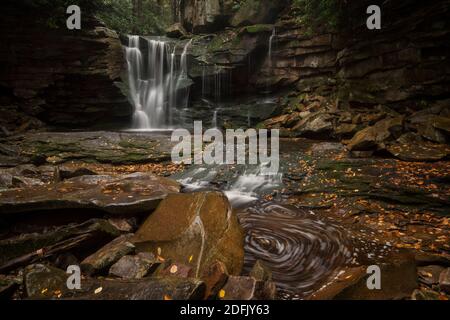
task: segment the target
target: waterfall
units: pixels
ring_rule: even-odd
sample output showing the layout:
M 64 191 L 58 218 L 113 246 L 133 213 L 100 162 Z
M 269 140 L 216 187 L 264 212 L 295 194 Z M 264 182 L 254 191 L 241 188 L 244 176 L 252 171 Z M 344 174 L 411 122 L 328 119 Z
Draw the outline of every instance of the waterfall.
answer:
M 175 45 L 171 50 L 171 44 L 161 38 L 152 39 L 131 35 L 128 38 L 128 45 L 125 49 L 128 68 L 129 94 L 130 99 L 134 106 L 133 125 L 133 129 L 164 129 L 169 128 L 173 123 L 173 117 L 174 113 L 178 107 L 187 107 L 189 98 L 189 93 L 190 79 L 188 78 L 187 51 L 191 41 L 184 48 L 180 63 L 177 65 L 176 49 Z
M 273 45 L 273 41 L 276 36 L 276 29 L 274 28 L 271 37 L 270 35 L 269 44 L 269 51 L 268 55 L 269 59 L 270 67 L 272 67 L 272 59 Z
M 218 110 L 216 109 L 214 112 L 212 122 L 212 127 L 214 128 L 218 128 L 218 123 L 217 118 L 218 114 Z

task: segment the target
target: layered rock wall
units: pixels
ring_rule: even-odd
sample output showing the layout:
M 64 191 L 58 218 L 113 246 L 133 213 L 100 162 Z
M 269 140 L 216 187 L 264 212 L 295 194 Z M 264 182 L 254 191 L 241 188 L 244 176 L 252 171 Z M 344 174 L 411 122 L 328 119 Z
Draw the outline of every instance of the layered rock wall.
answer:
M 408 1 L 387 1 L 382 6 L 382 29 L 371 31 L 366 28 L 365 19 L 368 15 L 364 12 L 367 7 L 364 3 L 352 10 L 359 19 L 350 21 L 346 29 L 338 33 L 319 33 L 312 35 L 306 26 L 299 22 L 291 12 L 287 12 L 276 24 L 277 35 L 274 41 L 272 59 L 267 58 L 258 74 L 251 81 L 258 86 L 271 86 L 275 87 L 294 85 L 302 92 L 330 93 L 336 91 L 341 100 L 356 104 L 368 104 L 409 105 L 413 102 L 418 105 L 424 101 L 445 99 L 449 98 L 448 86 L 450 78 L 450 63 L 449 58 L 450 28 L 448 20 L 450 2 L 445 0 L 430 2 Z
M 132 107 L 119 87 L 123 86 L 120 76 L 125 65 L 121 43 L 116 33 L 108 29 L 101 22 L 86 16 L 82 16 L 82 30 L 69 31 L 64 27 L 49 27 L 39 10 L 22 10 L 17 7 L 5 5 L 2 9 L 2 18 L 0 22 L 2 45 L 0 49 L 0 88 L 2 109 L 15 110 L 15 115 L 1 121 L 11 130 L 23 123 L 26 117 L 38 118 L 48 124 L 76 127 L 89 126 L 120 119 L 122 122 L 132 114 Z M 67 17 L 64 15 L 60 17 L 64 25 Z

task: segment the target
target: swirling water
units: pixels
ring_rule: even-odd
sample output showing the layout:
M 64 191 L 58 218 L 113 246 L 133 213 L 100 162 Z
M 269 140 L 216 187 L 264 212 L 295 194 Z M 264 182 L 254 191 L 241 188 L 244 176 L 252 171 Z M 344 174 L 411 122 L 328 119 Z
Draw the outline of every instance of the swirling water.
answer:
M 260 260 L 272 270 L 273 279 L 277 286 L 280 299 L 300 299 L 305 298 L 319 289 L 329 281 L 338 270 L 349 262 L 351 258 L 351 253 L 345 232 L 342 228 L 327 221 L 322 220 L 309 211 L 305 211 L 270 202 L 260 202 L 238 211 L 239 220 L 245 231 L 245 260 L 244 271 L 249 272 L 256 261 Z

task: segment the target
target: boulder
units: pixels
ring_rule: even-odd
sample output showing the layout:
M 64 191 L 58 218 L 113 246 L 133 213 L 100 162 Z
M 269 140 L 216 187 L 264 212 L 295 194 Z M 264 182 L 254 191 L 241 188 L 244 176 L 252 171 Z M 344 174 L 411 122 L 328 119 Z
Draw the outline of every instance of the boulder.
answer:
M 125 279 L 138 279 L 142 278 L 156 270 L 160 263 L 153 254 L 149 253 L 140 253 L 134 256 L 128 255 L 124 256 L 118 261 L 112 265 L 109 271 L 109 274 L 115 276 Z
M 252 277 L 248 277 L 230 276 L 226 284 L 223 288 L 219 293 L 219 297 L 224 300 L 274 300 L 276 295 L 276 287 L 273 282 L 259 281 Z
M 354 151 L 363 151 L 372 149 L 376 147 L 390 138 L 399 134 L 403 129 L 403 117 L 396 117 L 394 118 L 387 118 L 382 120 L 378 122 L 374 125 L 366 128 L 356 133 L 353 138 L 349 141 L 348 146 L 349 150 Z
M 326 300 L 330 299 L 341 300 L 392 300 L 403 299 L 410 298 L 414 290 L 418 288 L 417 270 L 414 258 L 407 253 L 403 253 L 390 258 L 390 262 L 379 264 L 381 272 L 381 290 L 376 289 L 370 290 L 367 286 L 367 280 L 369 276 L 367 272 L 368 266 L 356 267 L 343 269 L 332 281 L 318 291 L 313 294 L 310 298 L 314 300 Z
M 318 112 L 312 114 L 306 118 L 300 121 L 298 124 L 293 127 L 293 130 L 298 132 L 301 135 L 315 137 L 320 137 L 318 136 L 329 134 L 333 129 L 333 116 L 327 113 L 322 112 Z
M 216 260 L 221 261 L 226 267 L 230 274 L 239 274 L 242 268 L 244 255 L 243 246 L 243 233 L 236 216 L 232 211 L 228 199 L 220 192 L 199 192 L 187 194 L 172 194 L 163 200 L 155 212 L 151 215 L 147 219 L 136 233 L 133 241 L 139 252 L 151 252 L 166 259 L 193 267 L 194 275 L 198 277 Z
M 67 283 L 68 274 L 62 270 L 42 264 L 35 264 L 27 267 L 24 272 L 24 281 L 25 291 L 28 298 L 40 299 L 59 298 L 64 294 L 68 293 Z
M 130 214 L 150 212 L 158 205 L 160 201 L 170 193 L 179 192 L 180 187 L 177 182 L 147 173 L 133 173 L 135 174 L 112 176 L 106 175 L 84 176 L 70 179 L 49 185 L 41 186 L 33 186 L 5 191 L 0 194 L 0 214 L 10 214 L 37 211 L 69 209 L 92 210 L 93 209 L 114 214 Z
M 127 234 L 119 237 L 104 246 L 96 252 L 84 259 L 81 264 L 81 268 L 86 274 L 91 275 L 100 273 L 108 269 L 112 265 L 124 256 L 134 252 L 135 248 L 133 244 L 129 240 L 135 235 L 131 234 Z

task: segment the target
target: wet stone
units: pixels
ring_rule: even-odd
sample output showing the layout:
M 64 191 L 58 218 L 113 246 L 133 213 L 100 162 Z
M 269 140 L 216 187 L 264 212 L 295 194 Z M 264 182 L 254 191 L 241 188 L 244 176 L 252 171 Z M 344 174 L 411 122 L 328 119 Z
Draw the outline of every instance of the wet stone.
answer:
M 173 276 L 177 277 L 186 278 L 195 277 L 195 272 L 191 266 L 189 266 L 177 263 L 171 263 L 166 267 L 159 272 L 158 275 L 161 276 Z
M 441 273 L 444 269 L 444 267 L 436 265 L 429 265 L 431 266 L 419 267 L 418 268 L 419 281 L 425 284 L 430 286 L 439 283 L 439 277 Z
M 424 289 L 417 289 L 412 293 L 411 298 L 413 300 L 440 300 L 441 295 L 437 292 L 429 289 Z
M 219 294 L 219 297 L 224 300 L 271 300 L 275 299 L 276 293 L 276 287 L 274 283 L 269 281 L 270 282 L 258 281 L 252 277 L 248 277 L 230 276 L 226 284 L 223 288 Z
M 224 264 L 220 261 L 216 261 L 211 265 L 208 268 L 201 276 L 202 281 L 204 281 L 206 286 L 205 299 L 213 299 L 217 297 L 221 288 L 225 285 L 228 279 L 228 273 Z
M 97 274 L 102 272 L 106 270 L 113 264 L 117 261 L 124 256 L 134 252 L 135 248 L 133 244 L 129 241 L 133 236 L 133 234 L 127 234 L 119 237 L 115 239 L 111 242 L 106 245 L 99 250 L 82 261 L 81 265 L 82 271 L 90 275 Z
M 439 281 L 439 285 L 440 289 L 448 293 L 450 293 L 450 268 L 447 268 L 440 273 Z
M 249 275 L 259 281 L 272 281 L 272 273 L 270 269 L 260 260 L 257 260 L 257 261 L 252 269 Z
M 164 198 L 169 194 L 179 192 L 180 187 L 177 182 L 145 173 L 136 173 L 125 175 L 112 176 L 106 175 L 90 175 L 68 179 L 58 183 L 42 186 L 33 186 L 4 191 L 0 195 L 0 214 L 12 214 L 16 213 L 63 209 L 97 210 L 114 214 L 131 214 L 147 212 L 151 212 L 159 203 Z
M 47 299 L 60 297 L 69 290 L 67 287 L 67 281 L 68 275 L 63 270 L 41 264 L 29 265 L 25 270 L 24 281 L 27 297 L 37 299 Z
M 0 240 L 0 264 L 3 265 L 16 258 L 27 255 L 42 249 L 51 247 L 54 248 L 63 247 L 63 244 L 69 244 L 74 243 L 74 247 L 71 248 L 71 251 L 79 250 L 84 251 L 90 251 L 93 244 L 102 246 L 121 234 L 120 232 L 105 220 L 99 219 L 92 219 L 80 224 L 72 224 L 47 230 L 40 233 L 29 233 L 23 234 L 9 238 Z
M 243 247 L 243 233 L 236 216 L 231 210 L 228 200 L 221 192 L 198 192 L 187 194 L 171 194 L 162 202 L 155 212 L 151 214 L 136 233 L 133 242 L 137 247 L 138 252 L 151 252 L 156 255 L 175 262 L 187 265 L 193 268 L 195 276 L 200 276 L 214 261 L 218 260 L 224 263 L 228 271 L 232 274 L 239 274 L 242 268 L 244 252 Z
M 110 275 L 125 279 L 138 279 L 143 278 L 154 271 L 161 264 L 152 253 L 139 253 L 138 255 L 130 256 L 132 255 L 127 255 L 122 258 L 110 267 L 109 273 Z

